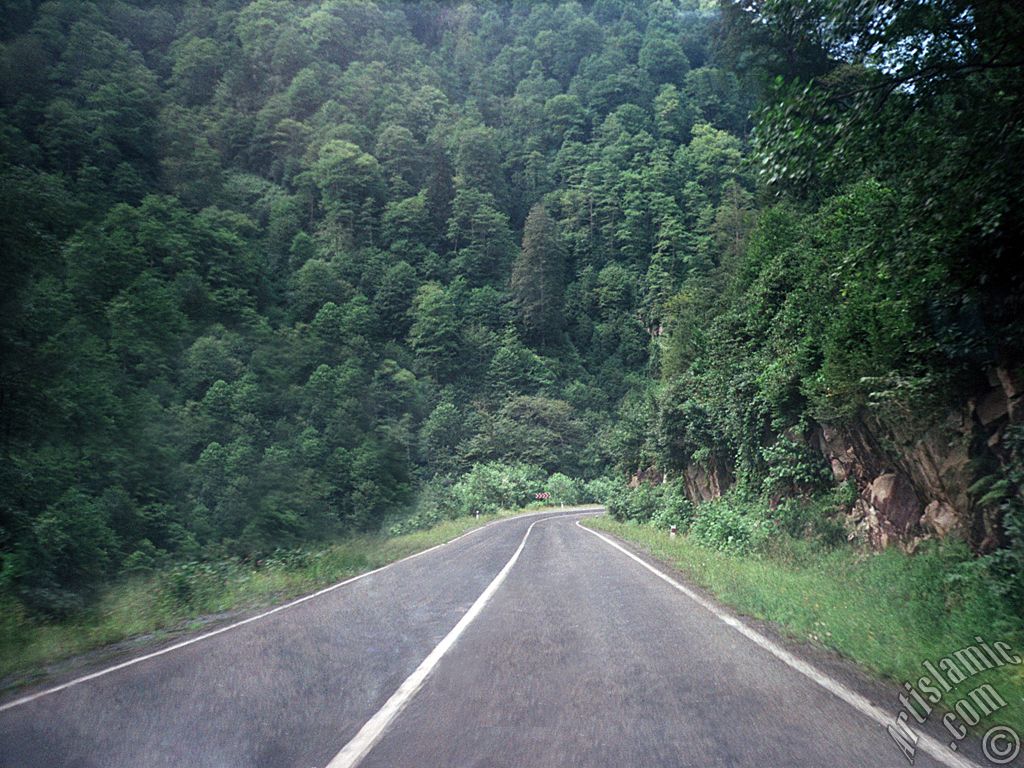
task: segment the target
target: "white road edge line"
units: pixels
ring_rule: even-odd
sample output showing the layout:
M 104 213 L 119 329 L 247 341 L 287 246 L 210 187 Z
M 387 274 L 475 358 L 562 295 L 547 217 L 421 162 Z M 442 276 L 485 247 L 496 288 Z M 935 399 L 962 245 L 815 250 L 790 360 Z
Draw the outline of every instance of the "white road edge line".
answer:
M 263 619 L 400 564 L 454 543 L 462 539 L 496 524 L 562 510 L 544 510 L 544 511 L 512 516 L 506 518 L 495 520 L 468 531 L 452 539 L 382 566 L 342 581 L 256 615 L 152 652 L 74 679 L 0 705 L 0 713 L 131 666 L 200 642 L 229 631 Z
M 656 568 L 605 535 L 584 526 L 578 520 L 575 525 L 594 535 L 632 559 L 664 581 L 671 585 L 719 619 L 789 666 L 828 691 L 870 719 L 884 727 L 894 724 L 894 715 L 874 705 L 864 697 L 794 655 L 738 619 L 722 611 L 715 605 L 684 585 Z M 979 768 L 978 764 L 957 755 L 931 736 L 920 733 L 918 747 L 943 764 L 952 768 Z
M 431 652 L 385 703 L 363 726 L 359 731 L 328 764 L 326 768 L 355 768 L 377 743 L 385 731 L 415 695 L 444 656 L 468 627 L 477 617 L 499 588 L 518 559 L 534 526 L 543 521 L 535 521 L 528 528 L 519 546 L 510 559 L 448 634 Z

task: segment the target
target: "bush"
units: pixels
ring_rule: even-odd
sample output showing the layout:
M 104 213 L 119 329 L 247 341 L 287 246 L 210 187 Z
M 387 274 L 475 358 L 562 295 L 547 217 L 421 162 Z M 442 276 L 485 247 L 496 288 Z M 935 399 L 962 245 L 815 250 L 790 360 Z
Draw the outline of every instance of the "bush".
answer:
M 540 467 L 525 464 L 508 465 L 497 462 L 475 465 L 471 471 L 460 478 L 451 489 L 455 508 L 459 514 L 471 514 L 477 511 L 484 513 L 494 513 L 502 509 L 516 509 L 526 506 L 544 486 L 546 474 Z
M 544 489 L 551 494 L 550 503 L 557 504 L 561 503 L 568 504 L 577 504 L 584 500 L 585 493 L 582 482 L 560 473 L 556 473 L 548 479 Z
M 971 491 L 978 500 L 978 505 L 999 511 L 1004 537 L 1004 546 L 979 560 L 979 567 L 984 571 L 994 593 L 1008 602 L 1019 616 L 1024 616 L 1024 426 L 1017 425 L 1007 430 L 1003 441 L 1010 455 L 1002 471 L 983 477 L 971 487 Z
M 663 491 L 661 486 L 653 486 L 646 484 L 641 484 L 635 488 L 621 486 L 607 499 L 606 504 L 609 512 L 614 519 L 621 521 L 631 520 L 637 522 L 646 522 L 650 521 L 659 508 Z
M 159 583 L 157 600 L 173 612 L 182 612 L 210 610 L 214 608 L 213 600 L 224 592 L 224 584 L 239 572 L 239 567 L 234 561 L 225 561 L 217 563 L 189 562 L 182 563 L 161 574 Z
M 593 502 L 604 505 L 607 505 L 610 498 L 615 494 L 622 484 L 621 480 L 603 476 L 590 480 L 584 484 L 583 493 L 583 500 L 589 502 Z
M 767 497 L 776 497 L 788 495 L 803 495 L 812 494 L 828 487 L 832 482 L 832 474 L 821 453 L 804 444 L 782 437 L 772 445 L 761 449 L 761 456 L 768 470 L 762 482 L 762 492 Z
M 311 551 L 300 548 L 292 549 L 278 549 L 262 561 L 261 566 L 265 570 L 286 572 L 295 571 L 308 567 L 311 562 L 322 554 L 322 551 Z
M 785 533 L 792 537 L 812 540 L 828 547 L 834 547 L 845 541 L 846 531 L 839 516 L 839 505 L 836 498 L 836 492 L 810 499 L 789 498 L 782 501 L 771 514 L 771 524 L 774 532 Z M 836 491 L 845 490 L 841 488 Z
M 447 476 L 435 476 L 425 483 L 418 494 L 411 510 L 406 509 L 385 519 L 381 527 L 389 536 L 398 536 L 431 527 L 446 519 L 453 519 L 464 513 L 456 502 L 453 492 L 454 480 Z
M 144 538 L 139 541 L 135 550 L 126 557 L 121 567 L 121 573 L 127 575 L 142 575 L 150 573 L 157 569 L 167 554 L 159 550 L 148 538 Z
M 674 483 L 663 486 L 661 504 L 652 516 L 650 521 L 651 525 L 661 529 L 667 529 L 675 525 L 681 533 L 687 530 L 695 514 L 695 507 L 686 497 L 681 483 Z
M 103 509 L 91 496 L 73 490 L 65 493 L 57 502 L 46 509 L 32 524 L 31 535 L 10 557 L 11 579 L 14 583 L 19 596 L 30 611 L 43 616 L 60 617 L 69 615 L 82 607 L 86 598 L 111 570 L 119 545 Z
M 701 504 L 697 510 L 689 529 L 689 536 L 701 544 L 717 550 L 743 554 L 755 551 L 765 543 L 770 534 L 769 526 L 763 518 L 756 514 L 743 508 L 736 500 L 728 497 L 723 497 L 718 499 Z
M 471 471 L 454 480 L 450 477 L 436 476 L 424 485 L 412 510 L 385 520 L 381 528 L 390 536 L 398 536 L 434 526 L 444 520 L 474 514 L 477 510 L 484 514 L 493 514 L 503 509 L 520 509 L 535 501 L 535 494 L 545 489 L 551 493 L 551 503 L 576 504 L 591 497 L 593 486 L 559 473 L 547 478 L 543 469 L 532 465 L 508 465 L 498 462 L 475 465 Z
M 447 518 L 435 507 L 428 506 L 386 526 L 387 536 L 398 536 L 433 527 Z

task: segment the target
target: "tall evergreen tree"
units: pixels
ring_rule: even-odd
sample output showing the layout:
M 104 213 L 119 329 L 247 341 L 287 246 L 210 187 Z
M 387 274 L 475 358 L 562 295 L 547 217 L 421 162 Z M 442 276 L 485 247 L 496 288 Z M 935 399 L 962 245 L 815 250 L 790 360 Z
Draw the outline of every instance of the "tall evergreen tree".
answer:
M 564 296 L 566 263 L 565 253 L 557 227 L 541 203 L 532 206 L 525 222 L 522 247 L 513 267 L 511 278 L 511 289 L 519 320 L 528 339 L 547 345 L 557 339 L 564 325 L 562 306 Z

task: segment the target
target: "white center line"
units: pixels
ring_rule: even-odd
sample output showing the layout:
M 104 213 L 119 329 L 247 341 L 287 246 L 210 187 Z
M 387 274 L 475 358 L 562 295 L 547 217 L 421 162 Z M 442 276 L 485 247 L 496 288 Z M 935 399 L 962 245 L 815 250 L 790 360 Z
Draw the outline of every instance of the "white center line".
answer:
M 512 516 L 489 522 L 447 541 L 372 570 L 347 579 L 258 614 L 228 625 L 97 671 L 16 699 L 0 705 L 0 713 L 134 665 L 172 652 L 266 618 L 336 590 L 352 583 L 366 578 L 404 562 L 420 557 L 492 526 L 536 515 L 550 514 L 551 510 Z M 581 509 L 576 512 L 590 511 L 587 509 Z
M 519 546 L 510 559 L 456 625 L 402 684 L 377 713 L 372 716 L 349 743 L 332 759 L 326 768 L 353 768 L 364 758 L 380 739 L 384 732 L 415 695 L 444 656 L 492 598 L 518 559 L 534 526 L 543 521 L 536 521 L 529 526 Z
M 594 530 L 587 528 L 577 521 L 576 526 L 594 535 L 637 562 L 646 569 L 681 592 L 725 623 L 785 663 L 883 727 L 893 724 L 894 716 L 874 705 L 865 698 L 791 653 L 738 619 L 724 612 L 714 604 L 679 582 L 651 565 L 613 540 Z M 925 734 L 919 734 L 918 747 L 941 763 L 952 768 L 977 768 L 977 764 L 955 754 L 937 740 Z

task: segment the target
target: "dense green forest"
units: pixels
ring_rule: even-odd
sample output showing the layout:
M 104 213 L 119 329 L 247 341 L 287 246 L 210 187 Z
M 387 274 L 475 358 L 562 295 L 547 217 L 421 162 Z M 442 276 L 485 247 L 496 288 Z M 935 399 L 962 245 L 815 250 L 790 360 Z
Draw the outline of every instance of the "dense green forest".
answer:
M 0 588 L 37 614 L 66 615 L 108 580 L 177 562 L 252 557 L 366 530 L 403 529 L 482 508 L 523 505 L 548 486 L 565 502 L 595 496 L 620 517 L 679 521 L 725 547 L 755 546 L 772 525 L 834 545 L 850 537 L 872 547 L 950 536 L 967 542 L 1001 593 L 1024 600 L 1021 391 L 1024 158 L 1024 14 L 1012 1 L 858 2 L 851 0 L 480 2 L 4 0 L 0 36 L 0 235 L 3 255 L 0 339 Z

